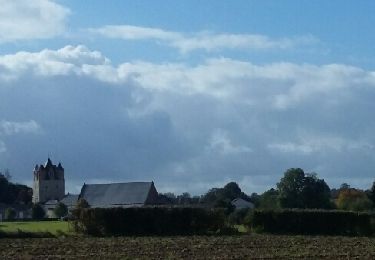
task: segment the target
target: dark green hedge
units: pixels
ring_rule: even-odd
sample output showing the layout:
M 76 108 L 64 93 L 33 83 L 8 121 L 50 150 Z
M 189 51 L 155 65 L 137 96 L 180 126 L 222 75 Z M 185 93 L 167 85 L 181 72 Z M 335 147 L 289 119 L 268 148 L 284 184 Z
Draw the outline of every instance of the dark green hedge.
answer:
M 254 231 L 279 234 L 297 234 L 320 235 L 340 235 L 363 236 L 375 235 L 375 215 L 370 213 L 363 213 L 347 211 L 325 210 L 305 210 L 287 209 L 278 211 L 268 210 L 256 210 L 253 212 L 248 224 Z
M 84 209 L 77 209 L 74 213 L 76 219 L 73 224 L 76 231 L 92 235 L 106 236 L 111 235 L 179 235 L 206 234 L 217 232 L 225 227 L 225 218 L 223 210 L 212 210 L 200 208 L 156 208 L 114 208 L 104 209 L 100 208 Z

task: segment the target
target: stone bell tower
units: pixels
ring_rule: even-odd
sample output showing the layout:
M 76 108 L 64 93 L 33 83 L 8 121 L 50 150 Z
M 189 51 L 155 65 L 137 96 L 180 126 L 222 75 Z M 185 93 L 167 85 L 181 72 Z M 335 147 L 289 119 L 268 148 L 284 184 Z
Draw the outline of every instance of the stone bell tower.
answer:
M 49 157 L 47 161 L 44 165 L 36 165 L 33 172 L 34 177 L 33 182 L 33 203 L 44 203 L 49 200 L 61 200 L 65 195 L 65 188 L 64 169 L 60 162 L 57 166 L 52 163 Z

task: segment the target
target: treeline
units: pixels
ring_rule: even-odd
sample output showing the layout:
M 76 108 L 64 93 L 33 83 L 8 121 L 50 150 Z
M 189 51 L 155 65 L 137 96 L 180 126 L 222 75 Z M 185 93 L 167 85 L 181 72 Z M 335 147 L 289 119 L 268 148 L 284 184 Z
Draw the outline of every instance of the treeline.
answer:
M 207 207 L 218 208 L 231 208 L 231 201 L 237 198 L 241 198 L 250 202 L 251 198 L 242 191 L 237 183 L 233 182 L 230 182 L 222 188 L 214 188 L 210 189 L 207 193 L 201 196 L 196 196 L 192 197 L 189 193 L 185 192 L 177 196 L 172 193 L 168 193 L 160 194 L 159 197 L 162 204 L 183 205 L 206 205 Z
M 346 183 L 342 184 L 340 188 L 336 189 L 331 189 L 323 179 L 319 179 L 316 173 L 305 173 L 301 168 L 291 168 L 286 171 L 278 184 L 277 182 L 276 188 L 272 188 L 259 195 L 254 193 L 250 197 L 258 209 L 283 209 L 288 208 L 311 209 L 336 209 L 354 211 L 370 211 L 374 209 L 375 205 L 375 181 L 368 190 L 363 190 L 352 188 Z
M 7 205 L 18 204 L 30 204 L 32 200 L 32 189 L 25 185 L 13 183 L 10 180 L 10 175 L 8 171 L 3 172 L 5 173 L 0 172 L 0 203 L 7 204 Z
M 254 204 L 257 209 L 284 209 L 288 208 L 311 209 L 335 209 L 357 211 L 366 211 L 373 210 L 375 206 L 375 182 L 366 190 L 356 189 L 345 183 L 338 188 L 331 189 L 323 179 L 319 179 L 317 173 L 306 173 L 300 168 L 291 168 L 286 171 L 275 187 L 268 190 L 261 194 L 253 193 L 250 195 L 245 194 L 235 182 L 231 182 L 227 184 L 222 188 L 212 188 L 205 195 L 191 197 L 189 193 L 185 193 L 176 196 L 172 193 L 168 193 L 160 194 L 161 201 L 165 204 L 182 205 L 192 205 L 199 204 L 217 208 L 225 208 L 232 209 L 231 201 L 236 198 L 241 198 Z
M 305 173 L 301 168 L 291 168 L 286 171 L 275 187 L 259 195 L 254 193 L 249 196 L 242 191 L 236 182 L 231 182 L 220 188 L 212 188 L 204 195 L 197 197 L 192 197 L 187 193 L 177 196 L 170 194 L 160 194 L 161 199 L 172 205 L 180 205 L 180 207 L 159 206 L 140 208 L 134 208 L 90 209 L 88 204 L 81 200 L 74 212 L 74 226 L 76 231 L 88 234 L 104 236 L 113 235 L 175 235 L 198 234 L 235 234 L 234 225 L 242 225 L 255 232 L 261 232 L 285 234 L 336 235 L 343 235 L 366 236 L 375 234 L 375 220 L 374 205 L 375 183 L 366 191 L 351 188 L 348 184 L 344 184 L 338 189 L 330 189 L 326 182 L 313 173 Z M 231 202 L 238 197 L 255 204 L 255 209 L 251 208 L 235 209 Z

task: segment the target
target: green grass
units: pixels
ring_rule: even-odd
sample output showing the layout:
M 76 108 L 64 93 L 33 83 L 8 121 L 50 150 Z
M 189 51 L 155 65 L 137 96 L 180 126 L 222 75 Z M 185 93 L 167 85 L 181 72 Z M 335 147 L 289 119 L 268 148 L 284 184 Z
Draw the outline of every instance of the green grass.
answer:
M 20 230 L 23 232 L 37 233 L 40 232 L 48 232 L 52 234 L 53 235 L 61 235 L 62 233 L 66 234 L 70 234 L 74 233 L 71 230 L 67 221 L 28 221 L 26 222 L 0 222 L 0 231 L 2 231 L 8 233 L 12 233 L 17 232 Z

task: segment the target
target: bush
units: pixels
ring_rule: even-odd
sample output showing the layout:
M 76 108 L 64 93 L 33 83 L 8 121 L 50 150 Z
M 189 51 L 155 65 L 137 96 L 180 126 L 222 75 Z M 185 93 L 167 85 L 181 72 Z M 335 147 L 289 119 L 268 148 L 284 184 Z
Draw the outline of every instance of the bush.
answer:
M 54 214 L 57 218 L 61 218 L 67 215 L 68 213 L 68 209 L 66 205 L 64 203 L 60 202 L 56 205 L 56 206 L 54 210 L 53 209 Z
M 12 208 L 7 208 L 5 211 L 5 219 L 10 220 L 14 220 L 16 218 L 16 214 L 17 214 L 15 210 Z
M 32 207 L 32 219 L 38 220 L 42 220 L 45 216 L 45 212 L 43 208 L 40 204 L 34 204 Z
M 286 209 L 288 210 L 270 211 L 255 210 L 252 214 L 249 220 L 249 224 L 253 231 L 260 232 L 283 234 L 333 235 L 351 235 L 364 236 L 375 234 L 375 229 L 374 225 L 375 215 L 368 213 L 362 213 L 346 211 L 322 210 L 304 210 Z
M 109 235 L 175 235 L 212 234 L 225 227 L 225 218 L 223 210 L 209 210 L 201 208 L 158 208 L 114 208 L 104 209 L 100 208 L 84 209 L 75 209 L 73 213 L 75 216 L 75 220 L 73 226 L 76 231 L 92 235 L 106 236 Z
M 251 210 L 247 209 L 240 209 L 232 212 L 228 217 L 228 222 L 233 225 L 239 225 L 244 224 L 245 217 L 246 217 Z

